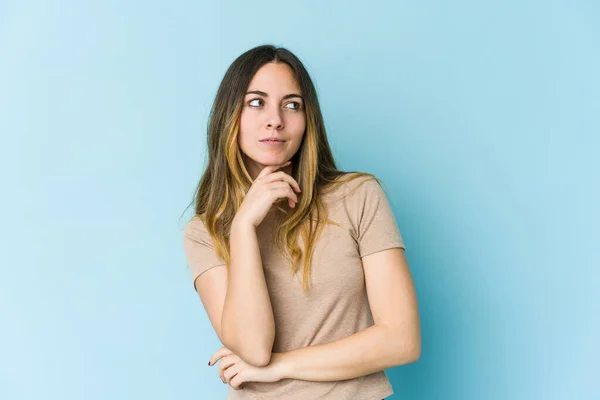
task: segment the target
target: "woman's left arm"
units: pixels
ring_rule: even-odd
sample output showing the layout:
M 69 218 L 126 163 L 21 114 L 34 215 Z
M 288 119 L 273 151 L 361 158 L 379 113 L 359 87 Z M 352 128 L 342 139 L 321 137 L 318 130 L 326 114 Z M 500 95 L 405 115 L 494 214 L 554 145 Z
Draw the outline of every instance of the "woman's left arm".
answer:
M 413 282 L 403 249 L 392 248 L 362 257 L 368 299 L 374 321 L 373 326 L 341 339 L 325 344 L 311 346 L 283 353 L 273 353 L 270 367 L 274 368 L 280 377 L 312 381 L 330 381 L 350 379 L 366 375 L 392 367 L 413 362 L 419 359 L 421 352 L 421 335 L 416 295 Z
M 421 337 L 418 310 L 415 289 L 403 249 L 393 248 L 366 255 L 362 259 L 368 299 L 374 321 L 373 326 L 341 339 L 325 344 L 315 345 L 283 353 L 273 353 L 269 365 L 260 368 L 247 365 L 227 348 L 221 348 L 212 356 L 209 366 L 222 359 L 219 369 L 219 374 L 224 383 L 228 383 L 235 389 L 239 389 L 244 382 L 273 382 L 287 378 L 311 381 L 335 381 L 355 378 L 396 366 L 413 362 L 419 359 L 421 352 Z

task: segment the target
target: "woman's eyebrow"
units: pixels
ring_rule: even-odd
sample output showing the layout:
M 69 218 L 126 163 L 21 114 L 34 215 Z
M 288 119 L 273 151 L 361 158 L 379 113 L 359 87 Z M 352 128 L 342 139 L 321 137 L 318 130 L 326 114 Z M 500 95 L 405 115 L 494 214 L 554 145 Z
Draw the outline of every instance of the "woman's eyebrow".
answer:
M 260 95 L 264 97 L 268 97 L 268 94 L 262 91 L 258 90 L 254 90 L 246 93 L 246 95 L 251 94 L 256 94 Z M 303 98 L 301 95 L 292 93 L 284 96 L 283 97 L 284 100 L 290 98 L 297 97 L 303 100 Z

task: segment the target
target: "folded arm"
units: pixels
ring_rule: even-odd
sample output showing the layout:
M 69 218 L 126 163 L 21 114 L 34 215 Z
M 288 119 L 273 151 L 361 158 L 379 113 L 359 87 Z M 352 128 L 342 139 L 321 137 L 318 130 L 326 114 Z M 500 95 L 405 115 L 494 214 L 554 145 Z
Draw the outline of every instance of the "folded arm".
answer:
M 278 370 L 282 379 L 288 378 L 312 381 L 335 381 L 355 378 L 396 366 L 413 362 L 419 359 L 421 351 L 421 339 L 416 296 L 414 286 L 403 249 L 393 248 L 362 257 L 368 298 L 374 320 L 373 326 L 349 336 L 326 344 L 311 346 L 283 353 L 273 353 L 271 365 Z
M 255 229 L 252 225 L 232 224 L 230 239 L 231 260 L 228 274 L 226 266 L 215 268 L 196 278 L 196 287 L 211 322 L 221 342 L 250 365 L 261 367 L 269 364 L 275 335 L 274 318 L 263 270 L 261 257 Z

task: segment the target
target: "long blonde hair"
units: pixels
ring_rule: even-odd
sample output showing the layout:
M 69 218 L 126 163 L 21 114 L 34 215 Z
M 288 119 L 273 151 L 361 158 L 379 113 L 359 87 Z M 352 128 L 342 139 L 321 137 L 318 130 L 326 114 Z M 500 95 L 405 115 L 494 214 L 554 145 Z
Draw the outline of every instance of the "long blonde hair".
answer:
M 292 175 L 301 187 L 302 193 L 295 208 L 290 208 L 286 199 L 281 199 L 274 204 L 282 213 L 276 243 L 291 265 L 291 271 L 294 275 L 302 262 L 303 271 L 302 286 L 304 293 L 309 289 L 311 259 L 316 242 L 326 223 L 335 223 L 327 219 L 327 211 L 320 195 L 346 182 L 363 176 L 378 180 L 374 175 L 361 172 L 345 172 L 337 169 L 328 141 L 315 87 L 302 62 L 287 49 L 270 45 L 262 45 L 246 51 L 230 65 L 219 87 L 210 113 L 207 133 L 208 147 L 208 163 L 195 192 L 194 200 L 196 216 L 200 217 L 211 237 L 216 253 L 228 265 L 230 261 L 229 234 L 232 221 L 253 181 L 245 166 L 244 160 L 246 156 L 241 152 L 238 143 L 240 120 L 245 93 L 255 73 L 265 64 L 271 62 L 284 62 L 292 68 L 302 92 L 306 117 L 306 129 L 300 148 L 292 158 L 293 171 Z M 302 250 L 297 242 L 301 236 L 306 247 Z

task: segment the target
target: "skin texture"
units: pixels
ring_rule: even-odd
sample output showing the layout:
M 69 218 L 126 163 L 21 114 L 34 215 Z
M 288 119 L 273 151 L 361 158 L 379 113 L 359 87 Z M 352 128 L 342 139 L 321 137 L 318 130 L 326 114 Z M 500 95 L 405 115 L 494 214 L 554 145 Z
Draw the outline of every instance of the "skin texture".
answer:
M 300 147 L 306 126 L 306 117 L 304 112 L 303 99 L 299 97 L 283 98 L 287 95 L 303 95 L 290 67 L 284 63 L 267 63 L 257 71 L 248 88 L 247 92 L 258 91 L 264 92 L 265 96 L 253 93 L 245 95 L 243 108 L 241 116 L 238 143 L 243 153 L 247 156 L 246 166 L 254 180 L 264 167 L 282 164 L 291 159 Z M 268 146 L 258 141 L 269 137 L 275 137 L 286 141 L 280 146 Z M 290 174 L 292 167 L 288 166 L 281 170 Z

